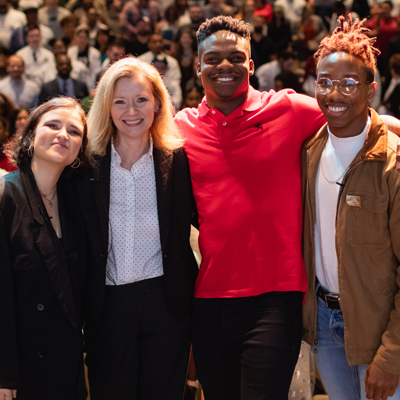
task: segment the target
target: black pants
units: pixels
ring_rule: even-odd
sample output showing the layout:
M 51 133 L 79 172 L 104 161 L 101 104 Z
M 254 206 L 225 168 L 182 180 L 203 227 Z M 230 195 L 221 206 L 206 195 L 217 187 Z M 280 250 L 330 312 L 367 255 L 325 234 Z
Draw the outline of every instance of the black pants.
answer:
M 246 298 L 212 299 L 195 299 L 193 321 L 193 345 L 194 359 L 199 380 L 203 387 L 206 400 L 287 400 L 292 376 L 298 357 L 301 342 L 302 294 L 298 292 L 273 292 Z
M 183 396 L 190 348 L 190 317 L 178 321 L 172 317 L 167 307 L 163 277 L 161 277 L 124 285 L 107 287 L 103 316 L 99 324 L 85 327 L 85 340 L 87 348 L 86 362 L 88 369 L 91 400 L 158 400 L 162 399 L 181 400 Z

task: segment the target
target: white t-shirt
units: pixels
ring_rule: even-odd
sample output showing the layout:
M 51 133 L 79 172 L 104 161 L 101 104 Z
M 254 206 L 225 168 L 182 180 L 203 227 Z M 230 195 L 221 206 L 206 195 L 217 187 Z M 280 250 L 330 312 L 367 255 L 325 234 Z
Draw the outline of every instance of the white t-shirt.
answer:
M 340 187 L 337 183 L 341 183 L 344 175 L 349 165 L 363 146 L 371 123 L 368 117 L 368 121 L 362 133 L 356 136 L 345 138 L 340 138 L 333 135 L 328 128 L 329 135 L 327 143 L 322 153 L 318 169 L 316 180 L 316 221 L 314 230 L 315 234 L 315 255 L 316 275 L 321 285 L 333 293 L 339 293 L 337 254 L 335 244 L 336 222 L 336 214 L 338 195 Z

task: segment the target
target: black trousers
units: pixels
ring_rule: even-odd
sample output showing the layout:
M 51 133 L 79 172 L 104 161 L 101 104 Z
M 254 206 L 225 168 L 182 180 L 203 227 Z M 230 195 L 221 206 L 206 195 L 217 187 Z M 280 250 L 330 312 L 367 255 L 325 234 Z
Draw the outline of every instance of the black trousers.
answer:
M 162 399 L 179 400 L 183 397 L 190 347 L 190 317 L 178 321 L 172 317 L 167 307 L 163 277 L 159 277 L 121 286 L 107 286 L 104 310 L 101 321 L 95 325 L 85 326 L 85 343 L 87 347 L 86 363 L 88 370 L 91 400 L 158 400 Z
M 193 351 L 197 374 L 207 400 L 287 400 L 292 377 L 300 349 L 302 329 L 302 294 L 298 292 L 272 292 L 253 297 L 239 298 L 195 299 L 193 321 Z

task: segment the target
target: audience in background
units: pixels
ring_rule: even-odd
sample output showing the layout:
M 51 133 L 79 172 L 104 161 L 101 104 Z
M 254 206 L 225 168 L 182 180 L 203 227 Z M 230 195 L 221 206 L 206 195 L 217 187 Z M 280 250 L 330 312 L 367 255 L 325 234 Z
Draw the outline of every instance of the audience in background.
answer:
M 298 93 L 304 94 L 303 88 L 298 75 L 297 75 L 293 72 L 289 70 L 284 70 L 276 76 L 274 82 L 275 80 L 275 91 L 278 91 L 284 89 L 292 89 Z
M 392 115 L 399 119 L 400 119 L 400 53 L 399 53 L 392 56 L 389 61 L 389 68 L 391 76 L 390 82 L 384 94 L 381 108 L 379 109 L 379 113 Z
M 20 128 L 22 126 L 25 124 L 28 114 L 26 109 L 22 107 L 14 109 L 10 112 L 9 123 L 9 135 L 10 139 L 15 135 Z
M 396 37 L 399 32 L 399 21 L 390 15 L 393 9 L 393 3 L 390 1 L 384 1 L 383 3 L 377 5 L 377 14 L 368 22 L 367 27 L 372 30 L 369 34 L 370 37 L 376 37 L 376 42 L 375 46 L 380 50 L 380 55 L 378 55 L 377 64 L 378 69 L 382 75 L 384 75 L 387 62 L 386 56 L 389 44 L 392 38 Z
M 292 38 L 292 34 L 291 23 L 285 17 L 285 13 L 283 5 L 275 5 L 273 14 L 272 19 L 268 24 L 268 35 L 274 43 L 274 54 L 286 50 L 289 46 L 291 42 Z
M 41 34 L 41 45 L 45 47 L 47 46 L 49 41 L 54 37 L 54 33 L 49 27 L 38 22 L 38 12 L 37 8 L 29 8 L 24 11 L 27 19 L 27 24 L 15 30 L 14 31 L 11 37 L 10 44 L 10 49 L 13 53 L 24 47 L 28 45 L 27 38 L 27 34 L 30 29 L 34 27 L 38 26 Z
M 177 111 L 185 103 L 186 92 L 202 82 L 193 72 L 193 64 L 196 60 L 197 50 L 196 32 L 205 19 L 220 15 L 233 15 L 249 23 L 251 31 L 251 50 L 256 72 L 249 80 L 252 86 L 261 90 L 269 90 L 275 87 L 275 77 L 284 70 L 289 70 L 299 76 L 305 92 L 314 97 L 313 66 L 308 57 L 312 55 L 327 32 L 336 29 L 338 16 L 351 14 L 353 18 L 369 16 L 370 36 L 377 36 L 377 46 L 381 52 L 377 63 L 382 77 L 377 74 L 378 89 L 370 106 L 378 109 L 380 102 L 380 88 L 387 89 L 392 77 L 388 67 L 390 57 L 400 52 L 400 4 L 389 1 L 355 0 L 123 0 L 67 0 L 0 0 L 0 79 L 7 78 L 0 86 L 6 89 L 15 102 L 15 93 L 21 91 L 23 100 L 20 104 L 30 107 L 37 103 L 26 100 L 26 91 L 36 96 L 44 84 L 56 79 L 57 71 L 54 57 L 45 47 L 51 48 L 54 55 L 67 54 L 71 64 L 70 79 L 84 82 L 90 92 L 94 91 L 97 73 L 105 70 L 114 62 L 127 55 L 141 58 L 158 66 L 165 73 L 164 80 L 173 98 L 173 103 Z M 8 57 L 15 52 L 24 60 L 25 72 L 10 85 L 10 78 L 6 65 Z M 287 61 L 282 59 L 282 54 L 293 54 Z M 387 93 L 382 104 L 386 105 Z M 12 64 L 20 63 L 14 58 Z
M 296 59 L 295 53 L 287 51 L 284 51 L 278 55 L 278 59 L 263 65 L 256 70 L 255 74 L 258 79 L 260 91 L 268 91 L 274 89 L 275 85 L 274 80 L 277 75 L 284 70 L 292 70 Z
M 298 52 L 299 58 L 301 61 L 305 61 L 309 55 L 312 55 L 318 48 L 320 41 L 327 35 L 327 29 L 321 17 L 315 14 L 315 8 L 313 4 L 309 3 L 303 7 L 300 21 L 295 34 L 296 48 Z
M 0 0 L 0 45 L 9 48 L 10 39 L 14 30 L 22 26 L 26 25 L 26 18 L 25 14 L 20 11 L 13 9 L 9 0 Z
M 181 79 L 181 86 L 183 92 L 186 84 L 193 76 L 193 60 L 196 53 L 196 46 L 195 44 L 196 40 L 193 36 L 190 28 L 186 28 L 181 30 L 177 39 L 177 43 L 175 56 L 179 64 L 180 69 L 182 78 Z
M 161 56 L 162 60 L 164 57 L 166 62 L 165 78 L 164 82 L 172 97 L 172 102 L 175 108 L 179 110 L 182 100 L 182 92 L 180 88 L 181 78 L 181 73 L 178 61 L 174 58 L 170 56 L 163 51 L 163 36 L 159 33 L 155 33 L 150 36 L 148 44 L 149 51 L 138 57 L 140 59 L 150 64 L 159 59 L 158 56 Z
M 271 38 L 269 29 L 267 27 L 266 21 L 265 17 L 258 15 L 254 15 L 253 20 L 253 28 L 251 31 L 251 40 L 252 56 L 256 68 L 270 61 L 275 52 L 275 41 Z
M 72 14 L 68 10 L 64 8 L 59 6 L 59 0 L 46 0 L 45 6 L 38 10 L 38 20 L 39 24 L 47 26 L 53 31 L 55 38 L 60 39 L 64 36 L 63 31 L 61 25 L 61 21 L 66 17 L 68 17 Z
M 22 107 L 31 108 L 37 106 L 38 102 L 38 97 L 40 89 L 38 85 L 33 81 L 28 79 L 24 76 L 25 66 L 24 60 L 20 56 L 12 55 L 8 61 L 7 69 L 8 77 L 7 77 L 0 81 L 0 93 L 1 93 L 8 97 L 15 107 Z
M 67 54 L 71 61 L 78 60 L 82 62 L 87 67 L 90 72 L 90 83 L 94 82 L 96 73 L 98 72 L 101 66 L 101 54 L 97 49 L 90 45 L 90 41 L 88 28 L 84 26 L 76 28 L 75 35 L 76 43 L 77 44 L 68 48 Z
M 43 85 L 39 97 L 39 102 L 42 103 L 60 95 L 68 97 L 72 97 L 80 100 L 89 95 L 89 93 L 85 82 L 72 79 L 70 75 L 72 70 L 71 61 L 67 55 L 63 54 L 58 54 L 56 60 L 57 78 Z
M 44 83 L 54 79 L 55 75 L 56 75 L 55 60 L 53 53 L 42 46 L 41 41 L 41 34 L 38 26 L 34 26 L 28 29 L 27 38 L 28 45 L 19 50 L 16 55 L 20 56 L 25 62 L 25 73 L 27 78 L 34 81 L 39 87 Z
M 154 26 L 163 19 L 164 15 L 163 11 L 159 5 L 156 0 L 138 0 L 137 3 L 132 0 L 129 0 L 124 6 L 121 12 L 120 19 L 121 28 L 122 36 L 125 40 L 132 40 L 137 32 L 136 25 L 141 18 L 145 16 L 149 18 L 152 26 Z

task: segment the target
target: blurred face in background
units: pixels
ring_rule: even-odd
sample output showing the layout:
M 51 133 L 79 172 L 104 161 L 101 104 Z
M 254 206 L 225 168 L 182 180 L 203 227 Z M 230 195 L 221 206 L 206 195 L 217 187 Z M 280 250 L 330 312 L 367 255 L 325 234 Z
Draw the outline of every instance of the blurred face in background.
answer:
M 24 72 L 24 64 L 23 60 L 16 56 L 10 56 L 7 68 L 7 72 L 11 78 L 11 79 L 16 80 L 20 80 Z
M 21 110 L 18 114 L 16 119 L 15 126 L 15 127 L 16 132 L 20 127 L 24 125 L 28 116 L 27 114 L 27 110 Z
M 197 108 L 197 107 L 200 103 L 202 99 L 202 95 L 195 89 L 197 88 L 194 88 L 188 92 L 186 96 L 186 100 L 185 102 L 187 107 L 192 107 Z
M 67 49 L 63 41 L 61 40 L 56 40 L 54 43 L 52 50 L 54 55 L 62 54 L 66 54 L 67 50 Z
M 163 39 L 162 35 L 158 34 L 152 34 L 150 38 L 148 44 L 147 44 L 150 51 L 151 51 L 156 55 L 161 53 L 163 49 Z
M 80 49 L 82 50 L 86 48 L 89 44 L 90 39 L 89 38 L 88 34 L 84 31 L 80 31 L 76 36 L 76 41 L 79 48 Z
M 27 39 L 28 45 L 35 49 L 38 49 L 40 46 L 41 41 L 41 37 L 40 30 L 38 29 L 33 29 L 29 31 L 28 30 Z

